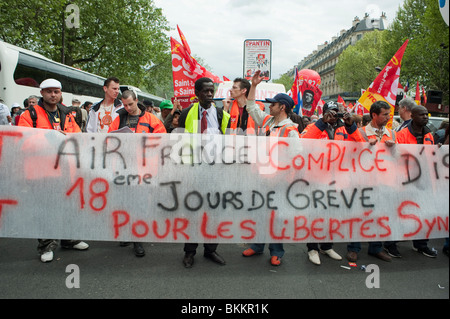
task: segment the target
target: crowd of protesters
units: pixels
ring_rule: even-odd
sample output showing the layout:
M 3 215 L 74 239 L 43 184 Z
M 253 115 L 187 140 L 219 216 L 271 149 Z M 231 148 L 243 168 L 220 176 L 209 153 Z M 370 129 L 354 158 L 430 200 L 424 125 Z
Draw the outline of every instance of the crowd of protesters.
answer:
M 368 115 L 362 116 L 348 113 L 333 101 L 325 102 L 322 116 L 301 117 L 293 112 L 294 101 L 288 94 L 280 93 L 264 101 L 270 103 L 269 114 L 264 111 L 265 105 L 255 100 L 256 87 L 263 80 L 258 70 L 250 81 L 240 78 L 234 80 L 230 93 L 231 99 L 224 100 L 224 109 L 216 107 L 213 100 L 214 94 L 214 82 L 208 78 L 198 79 L 195 83 L 195 91 L 198 101 L 183 109 L 178 101 L 163 100 L 157 108 L 151 101 L 139 101 L 137 93 L 129 90 L 123 92 L 119 100 L 120 82 L 115 76 L 106 79 L 103 86 L 104 98 L 96 103 L 85 101 L 81 107 L 81 101 L 74 99 L 70 107 L 62 104 L 62 84 L 56 79 L 47 79 L 40 84 L 41 96 L 31 96 L 24 101 L 24 106 L 13 105 L 11 111 L 0 102 L 0 124 L 59 130 L 65 133 L 107 133 L 126 128 L 131 133 L 169 133 L 174 132 L 212 134 L 257 135 L 296 138 L 341 140 L 354 142 L 385 143 L 388 147 L 397 143 L 410 144 L 449 144 L 448 121 L 443 121 L 448 125 L 440 127 L 439 134 L 434 136 L 426 125 L 428 120 L 428 112 L 425 107 L 417 105 L 413 99 L 406 97 L 399 103 L 399 114 L 404 122 L 394 124 L 390 130 L 386 125 L 390 119 L 390 105 L 383 101 L 374 102 Z M 89 245 L 83 241 L 76 240 L 38 239 L 38 251 L 42 262 L 52 261 L 55 249 L 59 243 L 62 247 L 80 250 L 88 249 Z M 402 256 L 397 247 L 396 242 L 369 242 L 368 254 L 387 262 Z M 320 265 L 319 251 L 334 260 L 343 259 L 333 248 L 333 243 L 307 243 L 308 257 L 313 264 Z M 283 243 L 269 243 L 270 263 L 275 266 L 280 265 L 284 252 Z M 204 256 L 221 265 L 226 265 L 224 258 L 217 252 L 218 244 L 204 244 Z M 413 249 L 428 257 L 437 257 L 437 251 L 428 247 L 427 240 L 413 240 Z M 198 244 L 185 243 L 183 263 L 186 268 L 192 267 Z M 346 257 L 350 262 L 355 262 L 361 249 L 361 242 L 348 243 Z M 253 244 L 241 253 L 247 258 L 264 252 L 265 243 Z M 141 257 L 146 254 L 142 243 L 135 242 L 132 247 L 136 256 Z M 448 237 L 444 244 L 443 252 L 448 256 Z M 121 247 L 132 243 L 120 242 Z

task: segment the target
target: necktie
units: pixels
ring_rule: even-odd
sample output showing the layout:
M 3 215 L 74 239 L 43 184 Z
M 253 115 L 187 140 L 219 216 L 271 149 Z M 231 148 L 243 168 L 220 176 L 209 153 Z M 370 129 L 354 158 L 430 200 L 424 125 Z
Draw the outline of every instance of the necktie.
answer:
M 202 114 L 201 125 L 201 133 L 203 133 L 207 128 L 207 124 L 206 113 L 207 115 L 206 109 L 205 112 L 204 110 Z

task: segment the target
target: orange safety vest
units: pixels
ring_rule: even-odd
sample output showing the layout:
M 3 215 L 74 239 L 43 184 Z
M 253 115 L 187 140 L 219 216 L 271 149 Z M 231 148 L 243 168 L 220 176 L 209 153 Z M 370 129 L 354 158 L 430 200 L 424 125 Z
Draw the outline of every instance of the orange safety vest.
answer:
M 360 138 L 360 134 L 356 133 L 358 130 L 357 128 L 356 131 L 352 133 L 349 133 L 344 125 L 340 127 L 338 127 L 335 132 L 334 140 L 353 141 L 362 141 Z
M 232 135 L 236 134 L 236 130 L 238 129 L 238 125 L 241 121 L 241 117 L 239 107 L 237 100 L 233 100 L 232 106 L 230 110 L 230 119 L 229 121 L 230 125 L 229 130 L 230 128 L 230 134 Z M 256 126 L 254 121 L 250 115 L 248 115 L 247 125 L 246 130 L 246 135 L 257 135 L 257 126 Z M 260 109 L 264 111 L 265 107 L 263 103 L 258 101 L 255 102 L 260 106 Z
M 290 132 L 295 130 L 297 134 L 299 134 L 298 129 L 298 124 L 293 123 L 289 123 L 282 126 L 276 127 L 270 132 L 269 136 L 286 137 L 288 137 Z M 272 117 L 268 114 L 263 121 L 262 126 L 262 131 L 267 133 L 269 130 L 268 120 Z
M 375 135 L 367 136 L 366 131 L 366 126 L 363 127 L 359 129 L 361 139 L 356 141 L 366 142 L 370 140 L 373 140 L 377 138 Z M 384 133 L 380 141 L 380 142 L 384 143 L 385 142 L 388 140 L 392 140 L 392 141 L 396 142 L 397 137 L 396 136 L 396 132 L 388 128 L 385 128 L 390 132 L 390 136 L 388 136 L 385 134 Z
M 19 120 L 18 126 L 31 127 L 39 128 L 44 129 L 55 129 L 49 118 L 48 114 L 44 107 L 39 104 L 33 106 L 36 115 L 35 124 L 30 113 L 30 108 L 22 113 Z M 74 117 L 69 110 L 65 111 L 62 105 L 58 104 L 57 107 L 60 114 L 60 128 L 63 132 L 68 133 L 75 133 L 82 132 L 80 128 L 77 124 Z
M 397 133 L 397 143 L 402 144 L 418 144 L 417 139 L 412 133 L 411 122 L 410 124 L 398 132 Z M 423 140 L 423 144 L 428 145 L 434 145 L 434 140 L 433 136 L 431 132 L 428 128 L 425 127 L 425 132 Z
M 154 115 L 149 112 L 143 111 L 139 117 L 136 129 L 135 128 L 135 133 L 165 133 L 167 132 L 165 128 L 163 123 Z M 125 119 L 126 112 L 121 111 L 124 113 L 116 117 L 113 122 L 109 127 L 108 132 L 115 131 L 127 125 L 123 121 L 124 117 Z M 132 128 L 129 129 L 133 130 Z

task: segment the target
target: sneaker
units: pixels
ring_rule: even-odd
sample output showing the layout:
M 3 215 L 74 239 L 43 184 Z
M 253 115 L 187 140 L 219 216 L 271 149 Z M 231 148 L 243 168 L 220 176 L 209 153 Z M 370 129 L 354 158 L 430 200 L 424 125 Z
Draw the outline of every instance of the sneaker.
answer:
M 388 254 L 390 256 L 396 258 L 400 258 L 402 257 L 399 251 L 398 250 L 396 245 L 391 245 L 393 246 L 384 247 L 384 249 Z
M 317 250 L 311 250 L 309 251 L 308 252 L 308 256 L 310 261 L 314 264 L 319 265 L 321 264 L 319 254 Z
M 437 257 L 437 251 L 433 249 L 431 249 L 427 246 L 420 248 L 413 247 L 413 250 L 423 254 L 424 255 L 428 257 L 433 258 Z
M 242 252 L 242 254 L 244 257 L 248 257 L 258 254 L 262 254 L 260 253 L 259 253 L 250 248 L 247 249 Z
M 44 253 L 40 256 L 41 261 L 45 263 L 46 262 L 51 262 L 53 259 L 53 251 L 49 251 Z
M 82 241 L 81 242 L 73 246 L 72 248 L 78 250 L 85 250 L 89 248 L 89 245 L 86 243 Z
M 327 249 L 329 250 L 321 250 L 320 252 L 323 254 L 327 255 L 333 259 L 336 260 L 342 260 L 342 257 L 332 249 Z
M 272 256 L 270 261 L 273 266 L 279 266 L 281 263 L 281 258 L 280 258 L 277 256 Z

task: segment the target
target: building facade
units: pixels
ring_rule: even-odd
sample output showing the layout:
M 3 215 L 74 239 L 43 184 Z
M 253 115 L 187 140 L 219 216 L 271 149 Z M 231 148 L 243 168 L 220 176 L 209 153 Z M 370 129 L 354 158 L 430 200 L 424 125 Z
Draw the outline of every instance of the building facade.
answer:
M 384 30 L 387 26 L 387 21 L 385 13 L 382 13 L 381 17 L 376 19 L 372 18 L 366 13 L 362 21 L 357 17 L 354 18 L 351 29 L 345 30 L 341 30 L 337 36 L 332 37 L 331 42 L 326 41 L 325 43 L 318 45 L 317 49 L 306 57 L 296 66 L 298 70 L 307 69 L 315 70 L 321 77 L 322 100 L 337 100 L 339 94 L 345 101 L 353 102 L 359 98 L 361 92 L 345 92 L 340 88 L 335 76 L 335 67 L 339 59 L 340 54 L 350 45 L 354 45 L 357 41 L 361 39 L 365 33 L 377 30 Z M 287 73 L 293 77 L 295 73 L 295 67 Z

